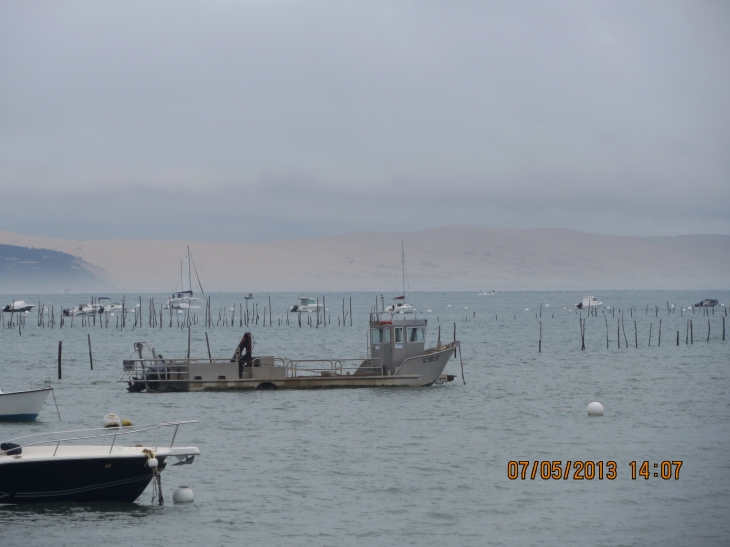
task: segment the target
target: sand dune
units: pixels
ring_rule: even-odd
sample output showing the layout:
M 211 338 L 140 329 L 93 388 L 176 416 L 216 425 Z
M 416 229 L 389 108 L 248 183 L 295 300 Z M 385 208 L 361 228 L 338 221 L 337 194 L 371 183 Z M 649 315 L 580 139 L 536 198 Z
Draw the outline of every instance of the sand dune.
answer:
M 316 239 L 246 243 L 224 242 L 191 242 L 190 246 L 205 291 L 331 291 L 354 290 L 397 291 L 400 286 L 401 238 L 405 243 L 410 290 L 605 289 L 649 289 L 726 288 L 730 283 L 730 236 L 712 235 L 692 235 L 672 237 L 622 237 L 598 235 L 563 229 L 505 229 L 463 226 L 451 226 L 418 231 L 353 233 Z M 179 278 L 179 261 L 185 254 L 187 241 L 137 240 L 78 241 L 28 236 L 0 231 L 0 243 L 61 251 L 74 255 L 106 271 L 119 291 L 168 292 L 174 289 Z

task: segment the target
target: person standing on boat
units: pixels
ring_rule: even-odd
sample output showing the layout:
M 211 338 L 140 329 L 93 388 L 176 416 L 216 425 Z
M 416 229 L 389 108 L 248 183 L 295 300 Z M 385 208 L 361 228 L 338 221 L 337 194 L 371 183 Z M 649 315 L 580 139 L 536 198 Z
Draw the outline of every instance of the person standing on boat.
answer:
M 231 360 L 231 362 L 237 361 L 239 366 L 239 378 L 242 378 L 243 367 L 252 367 L 252 360 L 253 338 L 252 334 L 250 332 L 246 332 L 243 336 L 237 347 Z M 245 348 L 245 354 L 243 352 Z

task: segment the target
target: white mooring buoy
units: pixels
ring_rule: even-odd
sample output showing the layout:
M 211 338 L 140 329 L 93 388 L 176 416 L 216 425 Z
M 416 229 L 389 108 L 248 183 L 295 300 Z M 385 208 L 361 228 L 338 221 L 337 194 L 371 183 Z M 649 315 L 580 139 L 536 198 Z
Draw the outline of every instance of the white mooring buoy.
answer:
M 121 427 L 121 419 L 115 414 L 111 413 L 104 416 L 102 421 L 105 428 L 114 427 Z
M 180 486 L 173 492 L 173 503 L 186 503 L 193 502 L 194 498 L 193 492 L 191 488 L 187 486 Z
M 604 412 L 603 405 L 599 402 L 594 401 L 588 405 L 587 410 L 589 416 L 602 416 Z

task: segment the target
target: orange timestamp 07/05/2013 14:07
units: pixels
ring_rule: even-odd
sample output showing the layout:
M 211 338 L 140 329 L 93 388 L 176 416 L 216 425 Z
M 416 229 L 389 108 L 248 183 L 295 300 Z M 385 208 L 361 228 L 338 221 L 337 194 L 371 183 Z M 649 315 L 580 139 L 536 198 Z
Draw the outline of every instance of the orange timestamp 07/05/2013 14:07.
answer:
M 571 479 L 576 480 L 615 480 L 618 476 L 618 466 L 615 460 L 602 461 L 582 460 L 554 460 L 552 461 L 509 461 L 507 465 L 507 475 L 510 480 L 522 479 L 565 480 Z M 632 481 L 642 477 L 646 480 L 653 478 L 660 478 L 664 480 L 678 480 L 683 461 L 664 461 L 653 463 L 647 460 L 642 462 L 633 461 L 629 463 Z

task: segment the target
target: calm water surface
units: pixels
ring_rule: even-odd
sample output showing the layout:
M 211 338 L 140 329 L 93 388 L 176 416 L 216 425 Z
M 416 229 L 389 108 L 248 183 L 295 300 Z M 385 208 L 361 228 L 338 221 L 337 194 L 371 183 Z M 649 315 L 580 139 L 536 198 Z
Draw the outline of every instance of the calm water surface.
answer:
M 25 329 L 0 329 L 0 388 L 21 390 L 38 377 L 52 376 L 63 423 L 49 400 L 35 424 L 0 424 L 0 440 L 41 431 L 101 426 L 101 418 L 111 411 L 138 424 L 181 419 L 201 420 L 180 430 L 176 444 L 198 446 L 202 453 L 192 466 L 170 467 L 163 473 L 164 506 L 151 505 L 151 487 L 132 505 L 78 504 L 0 507 L 2 544 L 97 546 L 152 541 L 167 544 L 325 545 L 726 545 L 730 540 L 730 341 L 722 342 L 723 307 L 708 316 L 680 309 L 709 296 L 730 304 L 730 292 L 602 292 L 596 295 L 617 313 L 586 320 L 586 350 L 581 352 L 579 319 L 572 306 L 584 295 L 570 292 L 507 292 L 485 297 L 470 293 L 415 293 L 411 299 L 429 320 L 428 341 L 452 339 L 454 322 L 462 345 L 466 384 L 462 384 L 458 358 L 449 362 L 447 371 L 460 377 L 450 384 L 424 388 L 161 394 L 129 394 L 117 380 L 135 341 L 147 341 L 166 357 L 185 356 L 188 331 L 170 325 L 120 330 L 93 327 L 38 328 L 35 310 L 27 316 Z M 296 294 L 272 294 L 274 326 L 250 325 L 256 341 L 255 353 L 291 357 L 359 357 L 365 353 L 367 319 L 375 294 L 326 295 L 332 322 L 324 329 L 277 325 Z M 510 460 L 616 460 L 618 477 L 612 480 L 529 480 L 508 480 L 507 465 Z M 682 460 L 679 480 L 632 479 L 629 462 Z M 214 354 L 231 355 L 242 333 L 236 308 L 235 326 L 207 328 Z M 23 296 L 26 301 L 41 301 L 57 309 L 88 301 L 88 297 L 63 295 Z M 214 294 L 211 299 L 216 323 L 219 309 L 243 302 L 243 294 Z M 353 297 L 354 327 L 337 327 L 343 296 Z M 184 483 L 195 491 L 194 505 L 172 505 L 172 490 Z M 192 327 L 192 355 L 206 355 L 203 324 Z M 617 346 L 618 309 L 622 309 L 628 348 Z M 588 418 L 585 406 L 596 399 L 605 405 L 604 417 Z M 55 381 L 57 341 L 63 340 L 63 380 Z M 686 319 L 693 319 L 694 344 L 685 344 Z M 95 368 L 89 371 L 87 333 L 92 337 Z M 658 322 L 662 320 L 662 345 L 657 348 Z M 262 294 L 258 301 L 260 316 L 268 302 Z M 538 353 L 539 320 L 542 324 L 542 353 Z M 142 296 L 144 322 L 150 296 Z M 635 349 L 634 320 L 639 347 Z

